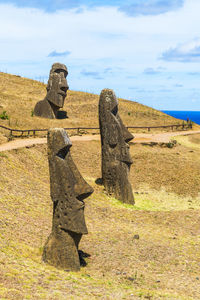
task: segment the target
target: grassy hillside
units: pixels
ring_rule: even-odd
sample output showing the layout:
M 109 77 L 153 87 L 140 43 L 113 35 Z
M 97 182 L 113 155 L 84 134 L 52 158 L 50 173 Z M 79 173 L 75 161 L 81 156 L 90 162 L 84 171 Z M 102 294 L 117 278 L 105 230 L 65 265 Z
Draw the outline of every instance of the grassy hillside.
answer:
M 99 96 L 97 95 L 81 92 L 69 91 L 65 103 L 63 110 L 66 110 L 69 118 L 64 120 L 49 120 L 42 118 L 36 117 L 32 115 L 34 107 L 37 101 L 42 100 L 46 94 L 46 86 L 39 82 L 13 75 L 2 73 L 0 73 L 0 114 L 5 110 L 10 120 L 0 120 L 0 124 L 13 128 L 24 129 L 39 128 L 62 127 L 75 127 L 79 126 L 92 127 L 98 127 L 98 106 Z M 140 126 L 149 126 L 178 124 L 183 122 L 173 118 L 161 112 L 141 104 L 127 100 L 119 99 L 119 107 L 120 115 L 125 125 Z M 5 133 L 5 131 L 0 130 L 0 132 Z
M 82 238 L 80 248 L 92 256 L 87 259 L 88 265 L 77 273 L 67 272 L 48 266 L 41 262 L 42 248 L 51 229 L 52 209 L 51 200 L 49 194 L 49 180 L 46 145 L 0 153 L 0 266 L 0 299 L 129 299 L 198 299 L 200 291 L 200 251 L 200 238 L 199 223 L 200 201 L 199 195 L 200 185 L 200 135 L 192 137 L 182 137 L 177 146 L 173 149 L 138 145 L 131 145 L 131 155 L 134 161 L 130 176 L 136 202 L 136 206 L 124 205 L 115 199 L 107 196 L 101 186 L 95 184 L 95 180 L 100 176 L 100 145 L 99 141 L 85 142 L 73 142 L 72 155 L 85 179 L 94 187 L 95 192 L 86 201 L 86 209 L 85 213 L 89 234 Z M 139 235 L 139 239 L 135 239 L 134 235 Z
M 43 246 L 51 230 L 52 214 L 52 205 L 49 193 L 49 178 L 46 145 L 40 145 L 0 153 L 0 299 L 46 299 L 50 300 L 79 299 L 166 299 L 196 300 L 200 297 L 200 232 L 199 228 L 200 198 L 200 135 L 196 134 L 192 136 L 176 136 L 177 144 L 174 148 L 136 144 L 130 144 L 130 152 L 134 162 L 131 168 L 130 177 L 136 202 L 135 206 L 123 204 L 111 197 L 107 196 L 102 186 L 96 184 L 95 180 L 101 176 L 100 163 L 100 141 L 73 142 L 72 156 L 84 178 L 93 186 L 94 192 L 86 201 L 85 213 L 89 234 L 82 238 L 80 249 L 92 255 L 87 259 L 87 266 L 77 273 L 63 271 L 44 264 L 41 260 Z M 68 113 L 69 118 L 64 120 L 48 120 L 32 116 L 32 111 L 36 102 L 45 96 L 45 85 L 35 81 L 7 74 L 0 73 L 0 114 L 5 110 L 10 120 L 0 120 L 0 124 L 7 125 L 13 128 L 37 128 L 87 126 L 98 126 L 98 95 L 69 91 L 64 108 Z M 169 124 L 182 122 L 138 103 L 120 99 L 120 115 L 126 125 L 144 126 Z M 5 131 L 0 131 L 0 144 L 6 140 Z

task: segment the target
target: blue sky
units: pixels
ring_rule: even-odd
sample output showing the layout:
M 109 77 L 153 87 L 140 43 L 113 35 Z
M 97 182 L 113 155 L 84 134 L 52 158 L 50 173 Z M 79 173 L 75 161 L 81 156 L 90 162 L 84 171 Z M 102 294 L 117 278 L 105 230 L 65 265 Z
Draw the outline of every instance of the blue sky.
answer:
M 0 71 L 11 73 L 47 82 L 50 66 L 57 61 L 67 65 L 69 73 L 68 78 L 70 89 L 90 92 L 99 94 L 102 88 L 112 88 L 119 97 L 140 102 L 158 109 L 175 110 L 200 110 L 200 20 L 199 16 L 200 6 L 200 0 L 101 0 L 56 0 L 52 1 L 26 0 L 0 0 L 0 10 L 1 14 L 0 23 Z

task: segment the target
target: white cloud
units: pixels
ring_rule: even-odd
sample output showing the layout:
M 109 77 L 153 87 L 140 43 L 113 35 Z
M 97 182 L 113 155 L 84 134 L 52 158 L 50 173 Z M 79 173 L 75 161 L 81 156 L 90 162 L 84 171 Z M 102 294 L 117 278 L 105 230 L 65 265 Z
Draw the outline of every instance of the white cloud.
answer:
M 196 39 L 193 40 L 187 43 L 181 44 L 173 48 L 171 48 L 166 51 L 162 54 L 161 59 L 167 61 L 189 62 L 200 62 L 200 38 Z
M 184 0 L 150 0 L 146 1 L 136 0 L 132 0 L 132 3 L 127 5 L 125 3 L 121 8 L 120 6 L 120 10 L 121 10 L 127 13 L 127 14 L 131 16 L 146 15 L 156 15 L 163 14 L 169 11 L 173 11 L 178 9 L 182 7 L 184 2 Z
M 142 16 L 135 18 L 129 17 L 115 7 L 105 7 L 89 9 L 83 8 L 78 14 L 74 9 L 49 13 L 37 9 L 23 8 L 17 8 L 11 5 L 0 5 L 1 16 L 0 23 L 0 70 L 5 69 L 9 72 L 16 73 L 30 77 L 47 76 L 51 65 L 56 57 L 48 57 L 48 54 L 55 50 L 57 54 L 69 51 L 70 55 L 60 56 L 59 60 L 67 65 L 69 72 L 70 89 L 85 90 L 99 92 L 101 88 L 108 87 L 115 89 L 117 94 L 122 97 L 142 98 L 146 101 L 151 101 L 147 94 L 135 93 L 134 89 L 129 89 L 134 81 L 134 86 L 138 86 L 138 90 L 158 90 L 158 85 L 164 85 L 166 90 L 171 88 L 178 82 L 182 82 L 185 89 L 197 83 L 189 73 L 196 74 L 199 70 L 198 64 L 181 64 L 177 62 L 159 61 L 158 57 L 169 49 L 176 48 L 179 43 L 183 52 L 193 48 L 197 45 L 197 40 L 193 40 L 193 44 L 186 45 L 187 40 L 192 40 L 199 36 L 200 21 L 199 17 L 200 5 L 200 0 L 186 0 L 185 5 L 179 10 L 155 16 Z M 177 101 L 182 97 L 182 93 L 186 94 L 185 90 L 175 88 Z M 156 76 L 142 74 L 144 70 L 156 72 Z M 108 68 L 112 71 L 112 76 L 107 72 L 103 71 Z M 104 79 L 96 81 L 94 74 Z M 166 97 L 163 101 L 163 108 L 168 101 Z M 85 70 L 85 77 L 80 73 Z M 168 87 L 170 76 L 171 86 Z

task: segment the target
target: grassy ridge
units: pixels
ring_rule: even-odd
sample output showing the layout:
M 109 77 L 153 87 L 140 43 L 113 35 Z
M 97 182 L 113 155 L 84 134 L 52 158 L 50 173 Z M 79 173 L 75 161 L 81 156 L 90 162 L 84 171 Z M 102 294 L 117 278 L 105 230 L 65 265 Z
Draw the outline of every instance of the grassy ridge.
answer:
M 92 127 L 98 127 L 98 106 L 99 96 L 97 95 L 81 92 L 69 91 L 63 108 L 67 113 L 69 118 L 64 120 L 50 120 L 33 116 L 33 110 L 35 105 L 39 100 L 43 99 L 46 94 L 46 86 L 42 83 L 29 79 L 13 75 L 2 73 L 0 71 L 0 114 L 5 110 L 10 119 L 8 120 L 0 120 L 0 124 L 8 125 L 12 128 L 26 129 L 35 128 L 66 127 L 75 127 L 79 126 Z M 120 115 L 126 125 L 141 126 L 150 126 L 175 124 L 183 122 L 147 106 L 131 101 L 119 99 L 119 105 Z

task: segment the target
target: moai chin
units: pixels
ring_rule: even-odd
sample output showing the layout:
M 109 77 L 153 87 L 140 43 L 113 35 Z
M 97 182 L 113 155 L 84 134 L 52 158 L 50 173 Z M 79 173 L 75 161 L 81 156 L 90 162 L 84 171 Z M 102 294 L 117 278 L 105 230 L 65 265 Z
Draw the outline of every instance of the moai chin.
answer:
M 58 268 L 76 271 L 80 270 L 80 262 L 78 250 L 78 246 L 81 239 L 82 235 L 88 233 L 84 216 L 84 199 L 90 196 L 93 192 L 92 187 L 84 180 L 72 159 L 70 152 L 71 142 L 67 134 L 64 129 L 56 128 L 48 130 L 48 156 L 50 176 L 50 186 L 51 196 L 53 203 L 53 212 L 52 231 L 46 242 L 43 252 L 43 261 Z
M 49 78 L 47 86 L 47 94 L 44 100 L 37 102 L 35 107 L 34 110 L 34 115 L 37 116 L 52 119 L 54 119 L 58 117 L 58 110 L 63 107 L 65 98 L 67 94 L 67 91 L 69 88 L 66 78 L 68 74 L 68 72 L 67 67 L 63 64 L 58 63 L 54 63 L 50 71 Z
M 99 106 L 99 119 L 101 139 L 102 157 L 102 161 L 101 165 L 102 171 L 102 181 L 105 188 L 108 194 L 113 195 L 118 199 L 123 202 L 131 204 L 134 204 L 134 199 L 131 185 L 128 178 L 131 164 L 132 164 L 132 160 L 130 156 L 128 142 L 134 138 L 124 125 L 118 113 L 118 101 L 113 90 L 109 89 L 103 89 L 100 95 Z

